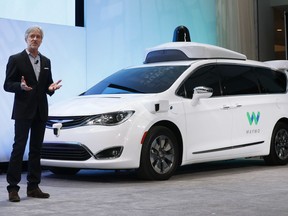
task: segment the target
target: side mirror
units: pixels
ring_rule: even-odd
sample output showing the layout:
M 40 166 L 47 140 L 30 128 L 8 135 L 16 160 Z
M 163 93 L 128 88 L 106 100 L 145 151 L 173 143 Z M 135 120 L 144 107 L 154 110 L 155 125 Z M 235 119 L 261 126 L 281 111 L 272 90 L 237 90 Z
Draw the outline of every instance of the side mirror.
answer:
M 200 86 L 199 87 L 195 87 L 193 93 L 192 101 L 192 105 L 194 106 L 198 103 L 201 98 L 207 98 L 211 97 L 213 93 L 213 89 L 208 87 Z

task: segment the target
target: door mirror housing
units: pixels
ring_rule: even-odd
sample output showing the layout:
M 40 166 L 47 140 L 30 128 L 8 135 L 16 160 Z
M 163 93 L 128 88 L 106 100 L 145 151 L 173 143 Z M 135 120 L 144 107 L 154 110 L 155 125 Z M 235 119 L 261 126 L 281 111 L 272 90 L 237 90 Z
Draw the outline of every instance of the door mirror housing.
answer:
M 192 104 L 194 106 L 198 103 L 201 98 L 209 98 L 211 97 L 213 93 L 213 89 L 209 87 L 201 86 L 197 87 L 195 87 L 193 91 Z

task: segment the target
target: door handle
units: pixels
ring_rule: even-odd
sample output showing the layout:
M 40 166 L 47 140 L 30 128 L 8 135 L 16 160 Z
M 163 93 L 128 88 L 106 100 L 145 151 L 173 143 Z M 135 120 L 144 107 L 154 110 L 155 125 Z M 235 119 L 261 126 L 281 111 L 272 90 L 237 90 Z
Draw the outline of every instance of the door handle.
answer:
M 239 108 L 243 106 L 241 104 L 237 104 L 236 103 L 235 108 Z
M 225 110 L 231 109 L 230 108 L 230 106 L 228 105 L 222 105 L 224 106 L 220 109 Z
M 230 107 L 234 109 L 242 107 L 242 105 L 240 104 L 235 104 L 237 105 Z

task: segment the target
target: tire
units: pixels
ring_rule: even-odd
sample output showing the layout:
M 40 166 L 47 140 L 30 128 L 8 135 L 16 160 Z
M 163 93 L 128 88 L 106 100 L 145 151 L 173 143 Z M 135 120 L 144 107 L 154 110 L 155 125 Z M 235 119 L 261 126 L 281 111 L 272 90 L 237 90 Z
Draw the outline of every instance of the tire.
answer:
M 150 129 L 147 135 L 143 144 L 141 153 L 140 166 L 138 171 L 139 177 L 148 180 L 167 180 L 173 175 L 179 164 L 179 149 L 176 137 L 175 136 L 172 131 L 165 127 L 161 126 L 155 126 Z
M 264 160 L 266 164 L 271 165 L 286 165 L 288 162 L 288 125 L 284 123 L 280 122 L 278 123 L 277 123 L 273 131 L 271 139 L 270 149 L 270 153 L 269 155 L 264 157 Z
M 81 170 L 77 168 L 72 168 L 56 167 L 49 167 L 49 172 L 50 170 L 53 174 L 60 175 L 74 175 L 76 174 Z

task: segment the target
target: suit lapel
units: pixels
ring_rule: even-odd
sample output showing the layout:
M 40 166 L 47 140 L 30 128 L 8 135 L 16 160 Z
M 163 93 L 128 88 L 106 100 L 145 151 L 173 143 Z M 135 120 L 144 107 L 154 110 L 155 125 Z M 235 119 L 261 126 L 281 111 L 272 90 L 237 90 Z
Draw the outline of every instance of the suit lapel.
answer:
M 45 60 L 41 54 L 39 52 L 40 60 L 40 72 L 38 80 L 38 82 L 41 81 L 41 77 L 42 78 L 44 74 L 42 74 L 46 71 L 44 70 L 45 64 Z
M 29 67 L 29 71 L 30 71 L 32 77 L 37 81 L 36 75 L 35 74 L 34 69 L 32 65 L 29 57 L 26 51 L 27 50 L 25 50 L 21 53 L 27 66 Z

